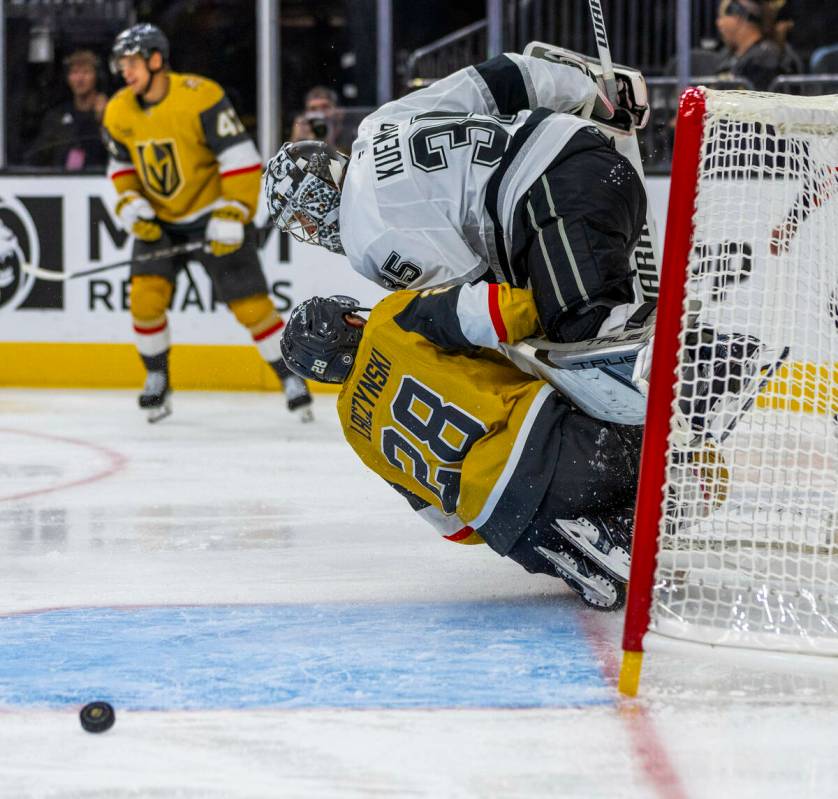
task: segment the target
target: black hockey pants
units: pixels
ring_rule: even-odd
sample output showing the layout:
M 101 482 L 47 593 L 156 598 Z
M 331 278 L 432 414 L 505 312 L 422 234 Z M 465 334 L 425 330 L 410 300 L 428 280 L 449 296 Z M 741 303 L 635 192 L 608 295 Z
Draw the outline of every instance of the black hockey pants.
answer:
M 594 336 L 614 305 L 632 302 L 634 298 L 630 256 L 640 236 L 646 216 L 646 196 L 642 181 L 628 160 L 614 149 L 612 141 L 593 126 L 576 132 L 559 156 L 534 184 L 517 209 L 512 258 L 514 272 L 528 276 L 544 331 L 549 339 L 560 342 L 577 341 Z
M 624 426 L 594 419 L 574 409 L 564 418 L 560 452 L 550 487 L 535 514 L 507 555 L 530 572 L 556 575 L 555 567 L 535 550 L 540 545 L 552 550 L 562 546 L 562 539 L 551 526 L 556 519 L 575 519 L 581 516 L 600 515 L 606 516 L 611 512 L 630 512 L 635 502 L 643 428 L 639 426 Z

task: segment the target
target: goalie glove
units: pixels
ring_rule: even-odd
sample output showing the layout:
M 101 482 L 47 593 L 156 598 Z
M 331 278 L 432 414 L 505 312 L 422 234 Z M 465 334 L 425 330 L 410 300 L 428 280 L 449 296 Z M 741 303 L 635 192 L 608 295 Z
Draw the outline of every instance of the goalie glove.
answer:
M 602 71 L 599 61 L 562 48 L 555 48 L 550 59 L 558 63 L 577 68 L 589 77 L 596 86 L 596 98 L 576 112 L 581 116 L 614 128 L 629 132 L 635 128 L 642 129 L 647 124 L 650 112 L 646 84 L 641 72 L 619 65 L 614 65 L 617 92 L 616 105 L 608 96 Z
M 158 241 L 162 235 L 162 229 L 155 219 L 155 212 L 146 198 L 135 192 L 127 192 L 119 196 L 115 209 L 116 214 L 124 229 L 139 239 L 148 242 Z
M 233 201 L 229 201 L 218 207 L 213 211 L 206 228 L 205 237 L 209 251 L 216 257 L 220 257 L 231 254 L 240 248 L 244 239 L 244 224 L 247 217 L 247 210 L 241 205 Z

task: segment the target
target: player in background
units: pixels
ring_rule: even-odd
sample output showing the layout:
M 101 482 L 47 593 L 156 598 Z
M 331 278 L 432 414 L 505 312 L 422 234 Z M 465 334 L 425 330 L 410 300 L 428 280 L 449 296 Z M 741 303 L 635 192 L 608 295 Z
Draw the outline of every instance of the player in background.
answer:
M 642 429 L 595 420 L 575 408 L 547 383 L 524 374 L 495 351 L 500 342 L 513 342 L 539 332 L 533 292 L 504 285 L 481 283 L 422 291 L 399 291 L 379 302 L 364 321 L 355 300 L 346 297 L 312 298 L 293 309 L 282 338 L 282 352 L 289 367 L 304 378 L 343 385 L 336 404 L 345 437 L 363 463 L 390 483 L 446 539 L 464 544 L 483 543 L 529 570 L 563 578 L 592 607 L 611 610 L 622 606 L 629 570 L 632 512 L 637 477 Z
M 103 122 L 110 155 L 108 173 L 118 193 L 116 212 L 124 228 L 134 235 L 134 256 L 194 241 L 206 241 L 206 247 L 189 255 L 203 263 L 217 295 L 249 331 L 261 355 L 282 381 L 289 410 L 299 410 L 304 421 L 311 420 L 311 397 L 304 383 L 284 366 L 278 343 L 283 322 L 270 299 L 258 258 L 253 218 L 258 200 L 261 159 L 224 92 L 215 82 L 196 75 L 175 73 L 168 68 L 169 44 L 162 31 L 150 24 L 138 24 L 120 33 L 113 44 L 110 69 L 121 74 L 127 85 L 108 102 Z M 131 270 L 130 304 L 138 350 L 148 374 L 138 403 L 148 411 L 152 422 L 170 413 L 169 359 L 170 337 L 167 315 L 177 271 L 186 264 L 187 255 L 135 263 Z
M 634 302 L 630 256 L 642 230 L 646 211 L 646 192 L 638 173 L 590 119 L 613 120 L 638 109 L 613 108 L 581 59 L 576 67 L 510 53 L 458 71 L 431 86 L 386 104 L 363 120 L 349 157 L 320 142 L 286 143 L 268 165 L 265 190 L 271 215 L 281 230 L 346 255 L 354 269 L 387 289 L 422 288 L 484 281 L 532 288 L 543 333 L 554 342 L 576 341 L 596 336 L 614 309 Z

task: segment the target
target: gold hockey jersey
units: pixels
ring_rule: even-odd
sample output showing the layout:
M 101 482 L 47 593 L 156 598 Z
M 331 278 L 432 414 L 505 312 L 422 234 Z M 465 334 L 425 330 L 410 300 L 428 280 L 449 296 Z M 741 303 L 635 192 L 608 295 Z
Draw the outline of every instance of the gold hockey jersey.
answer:
M 170 223 L 189 223 L 208 213 L 218 205 L 233 202 L 245 207 L 249 220 L 257 208 L 261 170 L 261 159 L 232 106 L 219 85 L 213 81 L 196 75 L 169 72 L 169 91 L 162 101 L 152 105 L 144 106 L 127 86 L 112 97 L 106 107 L 103 122 L 110 158 L 108 173 L 118 192 L 137 191 L 148 199 L 160 220 Z
M 492 348 L 538 333 L 537 315 L 531 292 L 506 285 L 481 283 L 420 292 L 399 291 L 379 302 L 370 314 L 352 370 L 338 397 L 338 413 L 346 438 L 361 460 L 389 483 L 447 539 L 465 543 L 486 542 L 505 555 L 539 506 L 551 480 L 558 453 L 562 422 L 568 407 L 547 383 L 524 374 Z

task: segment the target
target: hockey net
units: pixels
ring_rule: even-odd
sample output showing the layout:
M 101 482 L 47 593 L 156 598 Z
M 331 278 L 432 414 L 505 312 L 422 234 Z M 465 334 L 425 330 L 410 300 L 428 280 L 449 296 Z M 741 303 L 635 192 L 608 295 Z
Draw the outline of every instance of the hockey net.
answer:
M 636 692 L 642 649 L 708 645 L 760 659 L 838 668 L 838 97 L 801 98 L 750 92 L 689 89 L 682 97 L 677 125 L 666 239 L 641 471 L 623 646 L 625 653 L 620 689 L 629 694 Z

